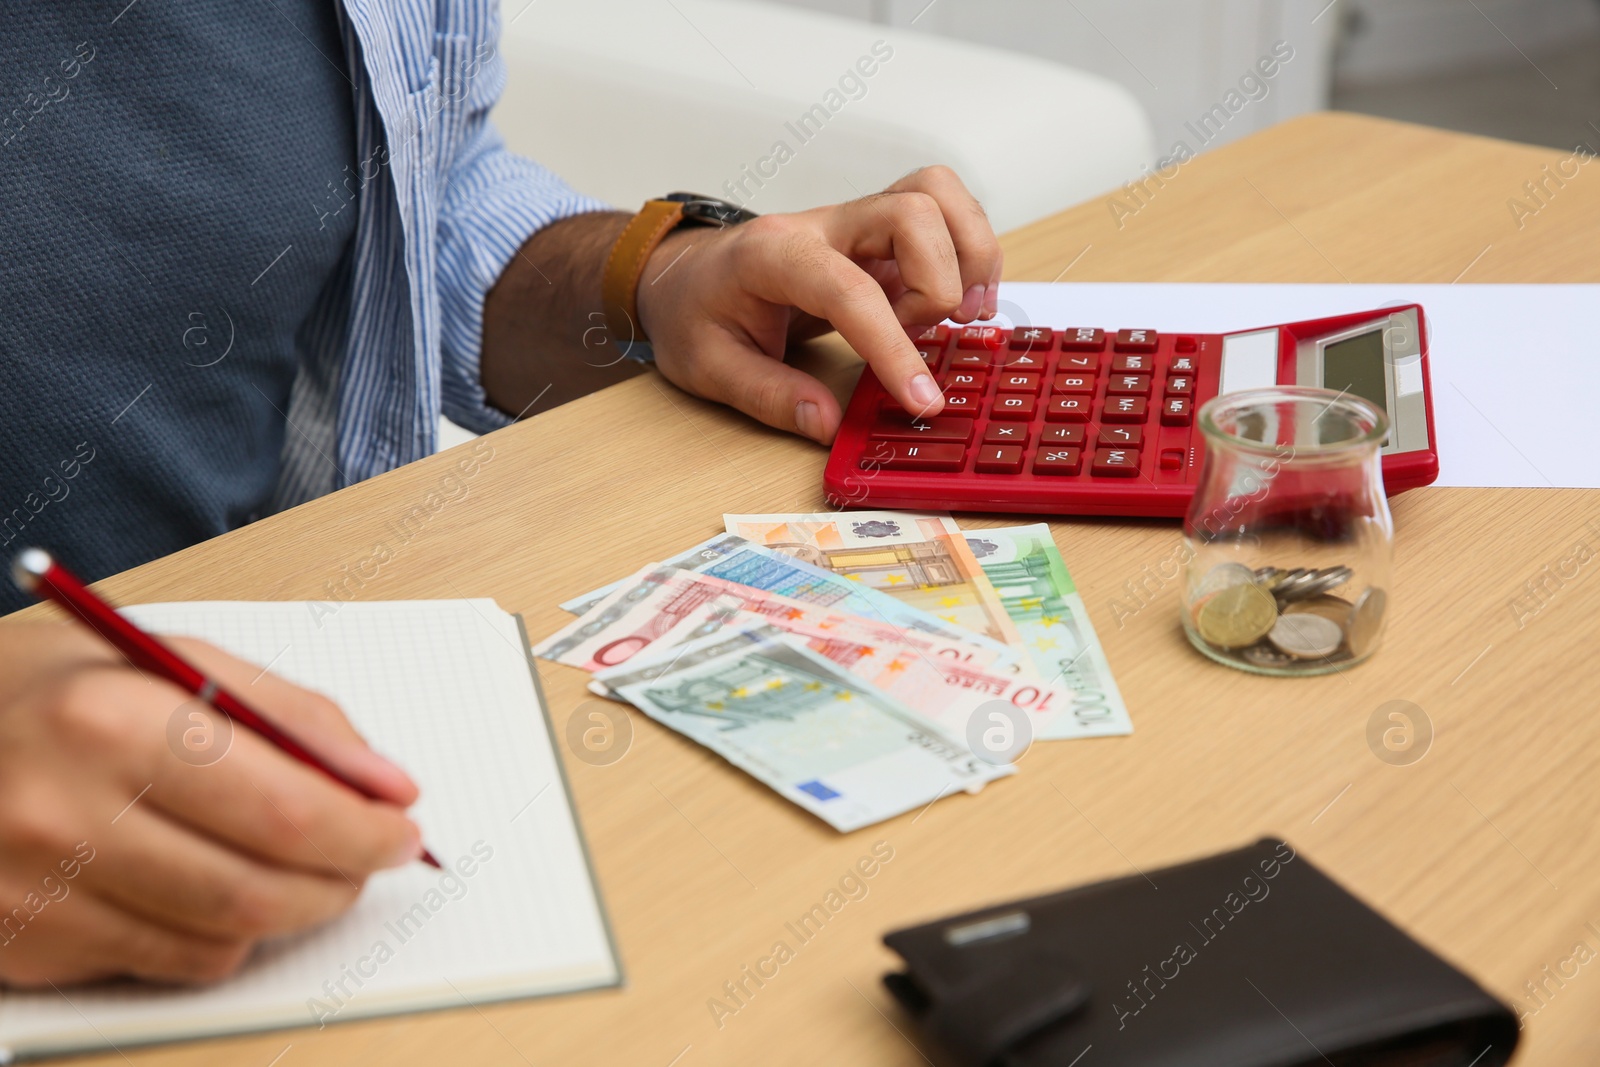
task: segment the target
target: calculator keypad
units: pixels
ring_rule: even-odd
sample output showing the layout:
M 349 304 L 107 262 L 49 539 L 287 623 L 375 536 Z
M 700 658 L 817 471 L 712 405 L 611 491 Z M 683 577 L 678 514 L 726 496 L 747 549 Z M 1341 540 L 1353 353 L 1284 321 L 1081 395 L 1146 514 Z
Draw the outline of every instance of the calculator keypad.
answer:
M 1140 478 L 1158 485 L 1181 484 L 1193 463 L 1192 426 L 1196 397 L 1205 397 L 1200 342 L 1194 337 L 1165 337 L 1151 330 L 1127 329 L 1110 333 L 1097 328 L 971 326 L 930 328 L 914 336 L 920 354 L 945 393 L 945 408 L 938 416 L 916 417 L 885 396 L 866 436 L 872 441 L 859 465 L 897 471 L 949 473 L 961 471 L 992 478 L 1045 476 L 1097 483 Z

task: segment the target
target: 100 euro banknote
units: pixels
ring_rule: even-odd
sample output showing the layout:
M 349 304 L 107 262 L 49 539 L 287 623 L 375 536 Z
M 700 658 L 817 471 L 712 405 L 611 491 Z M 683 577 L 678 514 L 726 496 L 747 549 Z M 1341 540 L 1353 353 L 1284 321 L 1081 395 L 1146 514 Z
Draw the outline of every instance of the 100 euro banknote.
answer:
M 1131 719 L 1113 677 L 1102 647 L 1047 524 L 969 531 L 965 538 L 1019 632 L 1042 681 L 1063 683 L 1074 693 L 1069 712 L 1058 716 L 1045 735 L 1048 739 L 1131 734 Z
M 939 619 L 1020 649 L 1023 640 L 955 523 L 947 516 L 892 512 L 845 512 L 808 514 L 724 515 L 727 531 L 893 597 Z
M 617 694 L 655 720 L 709 748 L 836 829 L 847 832 L 923 806 L 955 791 L 975 791 L 987 782 L 1014 773 L 1013 767 L 984 760 L 900 703 L 784 635 L 755 641 L 738 640 L 708 656 L 691 645 L 652 651 L 652 657 L 676 653 L 674 668 L 656 677 L 615 685 Z M 703 639 L 713 645 L 729 641 L 722 635 Z M 616 669 L 617 673 L 637 670 L 636 664 Z

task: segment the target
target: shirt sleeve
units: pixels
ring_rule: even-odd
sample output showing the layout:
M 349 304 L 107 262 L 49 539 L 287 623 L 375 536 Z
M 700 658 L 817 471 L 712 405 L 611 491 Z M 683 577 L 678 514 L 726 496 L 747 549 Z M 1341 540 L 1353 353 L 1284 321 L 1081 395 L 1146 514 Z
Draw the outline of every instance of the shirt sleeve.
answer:
M 504 82 L 503 61 L 495 54 L 481 75 L 493 88 L 481 96 L 466 119 L 460 146 L 446 179 L 438 223 L 438 280 L 440 296 L 442 365 L 441 400 L 446 417 L 479 434 L 511 424 L 513 418 L 488 403 L 481 377 L 484 298 L 523 243 L 534 233 L 552 223 L 579 214 L 612 209 L 607 203 L 577 193 L 546 167 L 510 152 L 486 115 Z

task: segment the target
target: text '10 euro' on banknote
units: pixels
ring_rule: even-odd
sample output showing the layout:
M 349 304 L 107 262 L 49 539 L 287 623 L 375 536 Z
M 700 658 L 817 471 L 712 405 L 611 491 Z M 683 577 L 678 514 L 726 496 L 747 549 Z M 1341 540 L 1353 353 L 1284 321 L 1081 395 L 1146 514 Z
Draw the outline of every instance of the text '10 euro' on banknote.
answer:
M 1047 735 L 1054 719 L 1071 707 L 1073 694 L 1064 686 L 1004 673 L 925 650 L 855 639 L 843 630 L 761 616 L 745 611 L 719 609 L 683 621 L 657 643 L 662 653 L 630 661 L 625 670 L 598 674 L 588 687 L 601 696 L 619 696 L 612 687 L 660 675 L 677 668 L 690 642 L 702 653 L 712 646 L 702 639 L 721 633 L 731 642 L 717 647 L 734 648 L 739 640 L 752 644 L 784 634 L 903 704 L 953 738 L 970 740 L 989 725 L 991 712 L 1006 711 L 1007 725 L 1025 731 L 1024 742 Z M 986 748 L 975 753 L 993 761 L 1010 762 L 999 752 Z M 1028 721 L 1021 724 L 1013 710 Z
M 705 656 L 695 643 L 650 653 L 675 659 L 672 669 L 658 676 L 613 686 L 617 694 L 652 718 L 707 747 L 838 830 L 847 832 L 929 804 L 955 791 L 977 792 L 986 782 L 1014 773 L 1013 767 L 984 760 L 907 707 L 782 634 L 753 642 L 718 634 L 702 640 L 727 647 Z M 641 665 L 636 663 L 615 670 L 633 672 Z M 596 676 L 605 683 L 609 671 Z

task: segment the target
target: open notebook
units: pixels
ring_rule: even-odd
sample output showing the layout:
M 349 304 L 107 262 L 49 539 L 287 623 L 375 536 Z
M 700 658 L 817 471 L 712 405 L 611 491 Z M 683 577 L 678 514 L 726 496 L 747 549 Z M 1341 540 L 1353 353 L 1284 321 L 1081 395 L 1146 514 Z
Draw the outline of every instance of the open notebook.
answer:
M 437 871 L 419 863 L 371 878 L 353 910 L 324 927 L 264 946 L 239 974 L 210 988 L 174 990 L 127 984 L 0 995 L 0 1060 L 325 1022 L 618 985 L 620 969 L 575 817 L 519 619 L 485 599 L 341 604 L 206 602 L 142 605 L 124 613 L 154 632 L 196 635 L 335 699 L 374 746 L 397 761 L 422 787 L 414 813 L 425 841 L 448 869 L 467 856 L 471 876 Z

